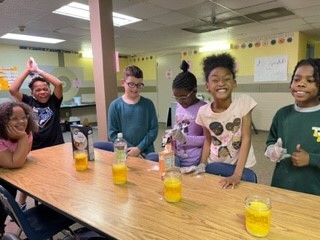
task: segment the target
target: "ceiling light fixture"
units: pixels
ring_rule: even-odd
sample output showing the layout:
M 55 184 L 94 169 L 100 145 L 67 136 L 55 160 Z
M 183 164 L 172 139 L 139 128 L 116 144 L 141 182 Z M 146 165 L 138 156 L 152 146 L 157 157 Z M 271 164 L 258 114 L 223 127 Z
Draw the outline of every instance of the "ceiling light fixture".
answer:
M 199 52 L 206 52 L 222 50 L 226 50 L 230 49 L 230 43 L 225 41 L 217 41 L 209 43 L 208 43 L 204 45 L 205 46 L 199 48 Z
M 53 11 L 53 13 L 81 19 L 90 20 L 89 6 L 84 4 L 81 4 L 76 2 L 72 2 L 60 8 Z M 118 27 L 130 24 L 135 22 L 142 21 L 141 19 L 136 18 L 129 16 L 113 12 L 113 25 Z
M 17 34 L 12 33 L 8 33 L 4 35 L 0 37 L 0 38 L 7 39 L 16 40 L 27 41 L 36 42 L 45 43 L 54 44 L 66 41 L 62 39 L 51 38 L 41 37 L 29 35 Z

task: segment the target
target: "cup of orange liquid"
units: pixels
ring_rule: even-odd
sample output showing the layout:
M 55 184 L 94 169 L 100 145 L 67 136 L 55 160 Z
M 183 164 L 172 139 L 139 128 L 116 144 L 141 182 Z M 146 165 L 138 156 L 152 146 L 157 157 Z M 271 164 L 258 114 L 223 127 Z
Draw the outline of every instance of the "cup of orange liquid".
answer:
M 258 237 L 264 237 L 268 235 L 270 230 L 270 224 L 271 206 L 271 202 L 270 198 L 261 196 L 253 195 L 251 196 L 246 197 L 245 202 L 245 223 L 247 232 L 252 235 Z
M 86 150 L 75 150 L 73 153 L 74 162 L 76 170 L 78 171 L 82 171 L 87 169 L 88 167 L 88 154 Z
M 127 180 L 127 167 L 125 163 L 126 162 L 120 162 L 116 163 L 113 163 L 112 166 L 112 175 L 113 183 L 121 185 L 121 184 L 125 184 Z
M 164 175 L 163 181 L 164 185 L 164 197 L 167 202 L 172 202 L 172 203 L 181 201 L 182 189 L 181 175 L 180 171 L 174 170 L 168 170 Z

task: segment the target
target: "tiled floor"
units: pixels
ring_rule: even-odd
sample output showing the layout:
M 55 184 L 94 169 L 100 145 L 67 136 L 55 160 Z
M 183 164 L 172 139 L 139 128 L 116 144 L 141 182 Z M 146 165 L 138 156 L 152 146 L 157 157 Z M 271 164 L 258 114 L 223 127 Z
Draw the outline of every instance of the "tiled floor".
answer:
M 259 184 L 263 184 L 270 185 L 272 173 L 273 173 L 274 163 L 271 162 L 264 157 L 265 143 L 267 136 L 267 132 L 263 131 L 258 131 L 257 135 L 253 130 L 252 135 L 252 142 L 255 154 L 257 160 L 257 164 L 253 168 L 253 169 L 257 175 L 258 181 Z M 161 144 L 161 137 L 165 129 L 164 124 L 160 124 L 159 133 L 157 138 L 155 142 L 155 147 L 157 152 L 162 151 Z M 17 228 L 15 224 L 7 220 L 8 227 L 7 225 L 6 231 L 12 232 L 16 232 Z M 70 132 L 64 132 L 64 138 L 66 142 L 70 142 L 71 138 Z M 93 128 L 94 132 L 93 139 L 97 142 L 97 129 Z M 28 197 L 28 204 L 30 207 L 33 203 L 32 199 Z M 53 239 L 59 239 L 59 236 L 58 236 Z

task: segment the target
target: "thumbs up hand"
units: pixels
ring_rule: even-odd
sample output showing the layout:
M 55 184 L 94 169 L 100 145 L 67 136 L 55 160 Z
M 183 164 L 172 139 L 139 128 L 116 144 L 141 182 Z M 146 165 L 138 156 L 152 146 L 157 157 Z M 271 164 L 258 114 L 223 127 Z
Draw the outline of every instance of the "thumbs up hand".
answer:
M 291 156 L 291 160 L 293 165 L 297 167 L 307 166 L 309 163 L 309 153 L 302 149 L 300 144 L 297 144 L 296 149 L 297 150 L 293 152 Z

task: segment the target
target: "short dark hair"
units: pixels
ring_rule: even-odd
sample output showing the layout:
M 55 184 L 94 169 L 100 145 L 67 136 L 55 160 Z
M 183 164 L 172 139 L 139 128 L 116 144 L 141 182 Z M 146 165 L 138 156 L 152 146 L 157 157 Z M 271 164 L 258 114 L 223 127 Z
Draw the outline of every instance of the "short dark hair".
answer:
M 318 94 L 320 97 L 320 59 L 309 58 L 307 59 L 303 59 L 301 60 L 297 63 L 293 72 L 290 84 L 290 87 L 292 83 L 297 70 L 300 66 L 310 66 L 312 67 L 314 72 L 313 71 L 313 76 L 315 80 L 315 82 L 318 87 Z
M 13 101 L 9 101 L 0 104 L 0 138 L 6 139 L 7 141 L 8 137 L 7 130 L 7 125 L 13 113 L 13 108 L 16 107 L 20 107 L 24 110 L 25 114 L 29 116 L 26 132 L 28 134 L 32 133 L 36 133 L 38 130 L 38 126 L 36 120 L 36 118 L 30 106 L 22 102 Z
M 208 57 L 203 60 L 203 71 L 205 75 L 205 80 L 207 83 L 209 75 L 212 70 L 218 67 L 222 67 L 228 69 L 231 73 L 232 74 L 234 79 L 236 78 L 235 61 L 235 59 L 228 53 L 220 53 L 222 54 L 212 55 Z
M 175 89 L 184 89 L 190 91 L 195 90 L 196 92 L 197 84 L 197 80 L 194 74 L 188 71 L 189 67 L 189 64 L 184 60 L 183 60 L 180 66 L 180 68 L 182 71 L 182 72 L 178 74 L 175 78 L 172 83 L 172 88 Z
M 41 76 L 39 75 L 37 75 L 33 77 L 29 83 L 28 86 L 31 90 L 33 90 L 33 86 L 35 82 L 39 81 L 44 82 L 49 86 L 50 86 L 50 83 Z
M 134 65 L 130 65 L 126 67 L 123 72 L 123 79 L 125 79 L 130 76 L 132 76 L 138 78 L 143 78 L 143 74 L 142 70 L 138 67 Z

